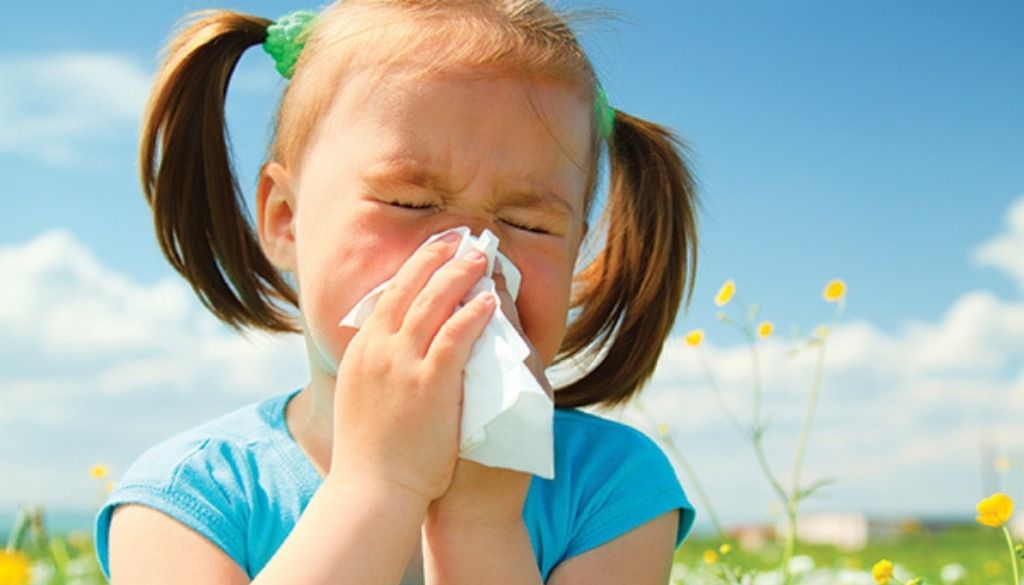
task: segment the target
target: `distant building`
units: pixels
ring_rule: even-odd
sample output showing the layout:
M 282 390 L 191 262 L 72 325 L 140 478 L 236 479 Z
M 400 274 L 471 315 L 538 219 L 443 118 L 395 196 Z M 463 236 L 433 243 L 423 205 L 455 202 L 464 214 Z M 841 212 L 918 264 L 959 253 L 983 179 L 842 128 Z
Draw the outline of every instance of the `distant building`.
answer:
M 808 544 L 830 545 L 848 551 L 862 550 L 868 542 L 897 538 L 907 533 L 936 532 L 943 531 L 952 527 L 973 523 L 973 519 L 958 517 L 943 518 L 937 517 L 919 519 L 915 518 L 894 519 L 868 518 L 864 513 L 850 512 L 834 512 L 830 513 L 805 513 L 800 515 L 797 524 L 797 541 Z M 757 550 L 773 540 L 784 538 L 787 524 L 783 518 L 774 527 L 770 524 L 745 524 L 732 527 L 726 532 L 744 549 Z M 1024 534 L 1024 514 L 1015 519 L 1016 524 L 1010 529 Z
M 726 531 L 729 537 L 735 540 L 742 549 L 755 551 L 762 549 L 768 542 L 775 539 L 775 530 L 772 526 L 765 524 L 741 524 L 732 527 Z
M 871 532 L 872 524 L 863 513 L 838 513 L 811 513 L 800 515 L 797 522 L 797 539 L 803 543 L 832 545 L 845 550 L 860 550 L 867 544 L 869 536 L 873 536 Z M 888 523 L 884 524 L 874 522 L 874 528 L 876 532 L 888 532 L 893 529 Z M 776 528 L 779 535 L 785 534 L 785 523 L 780 523 Z

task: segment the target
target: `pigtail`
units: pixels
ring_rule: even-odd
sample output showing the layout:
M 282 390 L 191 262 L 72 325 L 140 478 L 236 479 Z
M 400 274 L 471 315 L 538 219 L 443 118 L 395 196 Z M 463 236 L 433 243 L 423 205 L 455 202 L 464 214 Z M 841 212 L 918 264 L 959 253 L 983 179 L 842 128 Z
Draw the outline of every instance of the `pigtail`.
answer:
M 668 337 L 685 292 L 688 307 L 694 283 L 697 263 L 696 190 L 685 159 L 676 147 L 686 147 L 668 129 L 616 110 L 613 134 L 609 142 L 610 190 L 603 219 L 607 226 L 607 240 L 601 253 L 577 275 L 572 306 L 580 311 L 569 327 L 560 349 L 559 362 L 575 356 L 588 356 L 593 360 L 584 376 L 555 393 L 556 407 L 567 408 L 598 404 L 609 408 L 629 400 L 646 383 L 654 372 L 664 341 Z M 594 348 L 602 348 L 604 352 L 593 356 Z
M 249 326 L 273 331 L 298 332 L 294 319 L 276 303 L 298 305 L 297 295 L 264 255 L 247 217 L 247 211 L 229 155 L 224 106 L 229 78 L 245 49 L 264 41 L 269 20 L 227 11 L 206 11 L 195 14 L 194 19 L 170 44 L 145 111 L 140 149 L 142 187 L 152 210 L 160 247 L 172 266 L 190 283 L 204 305 L 225 323 L 237 329 Z

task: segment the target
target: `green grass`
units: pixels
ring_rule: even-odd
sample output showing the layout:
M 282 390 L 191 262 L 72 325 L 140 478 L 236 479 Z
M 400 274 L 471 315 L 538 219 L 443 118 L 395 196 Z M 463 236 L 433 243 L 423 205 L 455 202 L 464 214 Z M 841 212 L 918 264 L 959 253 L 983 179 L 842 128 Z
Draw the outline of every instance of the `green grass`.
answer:
M 1009 552 L 1001 530 L 980 526 L 967 525 L 935 532 L 909 533 L 897 538 L 869 542 L 862 551 L 844 551 L 831 546 L 809 545 L 798 545 L 797 554 L 810 556 L 818 567 L 856 569 L 870 571 L 874 563 L 884 558 L 904 567 L 926 583 L 941 584 L 940 571 L 946 564 L 957 563 L 964 567 L 967 575 L 960 585 L 994 585 L 1001 582 L 1009 584 L 1012 580 Z M 718 561 L 735 567 L 759 570 L 771 570 L 777 567 L 781 554 L 781 547 L 766 546 L 763 550 L 755 552 L 741 550 L 733 543 L 732 550 Z M 687 540 L 677 555 L 677 561 L 693 567 L 703 564 L 704 550 L 718 550 L 721 540 L 697 536 Z
M 870 570 L 874 563 L 884 558 L 905 568 L 928 584 L 941 584 L 940 571 L 946 564 L 957 563 L 964 567 L 967 576 L 959 585 L 984 585 L 1009 584 L 1012 578 L 1006 544 L 999 530 L 968 525 L 936 532 L 909 533 L 894 539 L 871 542 L 862 550 L 854 552 L 840 550 L 832 546 L 798 545 L 797 554 L 812 557 L 817 568 Z M 89 535 L 82 532 L 48 535 L 44 527 L 34 525 L 24 530 L 16 547 L 32 560 L 35 574 L 33 582 L 48 585 L 102 585 L 106 583 L 95 559 L 93 543 Z M 731 552 L 720 557 L 717 565 L 756 571 L 776 570 L 782 547 L 770 544 L 760 551 L 744 551 L 733 542 Z M 703 554 L 707 550 L 718 550 L 722 541 L 696 534 L 688 539 L 677 555 L 677 562 L 694 568 L 704 566 Z

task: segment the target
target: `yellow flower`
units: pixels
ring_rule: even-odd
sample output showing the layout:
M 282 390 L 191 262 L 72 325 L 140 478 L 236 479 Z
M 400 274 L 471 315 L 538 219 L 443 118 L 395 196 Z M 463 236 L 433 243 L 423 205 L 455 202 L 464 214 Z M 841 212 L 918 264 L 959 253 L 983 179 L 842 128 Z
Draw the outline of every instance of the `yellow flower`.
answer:
M 872 569 L 872 576 L 879 585 L 886 585 L 892 577 L 893 569 L 893 563 L 885 558 L 875 563 Z
M 723 543 L 719 548 L 719 553 L 724 556 L 725 555 L 729 554 L 730 551 L 731 553 L 731 545 L 727 543 Z
M 922 581 L 922 579 L 918 577 L 916 577 L 912 579 L 908 581 L 907 581 L 905 585 L 921 585 Z
M 86 550 L 90 544 L 90 538 L 88 534 L 79 530 L 70 531 L 67 536 L 68 543 L 80 551 Z
M 1001 473 L 1005 473 L 1009 471 L 1012 467 L 1011 462 L 1009 458 L 1005 456 L 1000 456 L 996 458 L 994 464 L 995 470 Z
M 703 556 L 703 560 L 705 564 L 710 565 L 715 565 L 718 561 L 718 554 L 713 550 L 709 549 L 704 551 Z
M 772 334 L 773 330 L 773 324 L 769 321 L 763 321 L 758 327 L 758 335 L 763 338 L 767 338 Z
M 106 465 L 98 464 L 90 467 L 90 474 L 93 478 L 98 479 L 102 479 L 108 475 L 108 468 Z
M 735 285 L 734 281 L 730 279 L 725 282 L 720 288 L 715 298 L 715 303 L 719 308 L 729 303 L 735 292 Z
M 10 553 L 0 548 L 0 584 L 7 585 L 26 585 L 30 582 L 31 574 L 31 567 L 27 556 L 23 553 L 16 551 Z
M 685 342 L 691 346 L 696 347 L 700 345 L 704 337 L 704 333 L 702 329 L 697 329 L 690 332 L 685 336 Z
M 657 425 L 657 430 L 660 436 L 665 437 L 669 436 L 669 426 L 665 423 L 661 423 Z
M 978 515 L 976 521 L 987 526 L 998 528 L 1006 524 L 1013 512 L 1013 502 L 1011 498 L 1003 493 L 996 493 L 982 500 L 977 505 L 977 509 Z
M 827 337 L 829 333 L 829 328 L 824 325 L 818 325 L 814 331 L 814 335 L 816 338 L 823 339 Z
M 984 563 L 983 568 L 983 572 L 989 577 L 995 577 L 1000 576 L 1003 572 L 1003 567 L 1001 563 L 997 561 L 993 560 L 989 560 Z
M 106 484 L 105 488 L 105 492 L 109 494 L 109 493 L 113 492 L 115 487 L 115 481 L 111 481 Z
M 846 290 L 846 285 L 844 281 L 840 279 L 835 279 L 829 282 L 828 282 L 823 292 L 824 299 L 829 302 L 836 302 L 845 296 Z

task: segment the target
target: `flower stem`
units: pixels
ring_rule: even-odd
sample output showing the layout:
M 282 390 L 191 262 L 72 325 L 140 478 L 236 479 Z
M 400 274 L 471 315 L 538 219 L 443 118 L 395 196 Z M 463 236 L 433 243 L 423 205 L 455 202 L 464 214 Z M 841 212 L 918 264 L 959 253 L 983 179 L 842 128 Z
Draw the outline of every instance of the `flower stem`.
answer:
M 822 381 L 825 350 L 825 343 L 822 339 L 815 369 L 815 375 L 807 410 L 804 419 L 797 446 L 792 478 L 792 493 L 797 495 L 799 488 L 799 477 L 805 451 L 816 407 L 818 397 Z
M 1008 528 L 1005 524 L 1002 529 L 1008 545 L 1011 558 L 1011 564 L 1013 572 L 1013 585 L 1021 585 L 1020 574 L 1020 570 L 1018 566 L 1018 561 L 1012 538 Z
M 725 540 L 727 536 L 718 516 L 714 509 L 708 496 L 699 480 L 695 471 L 676 445 L 671 436 L 663 436 L 659 432 L 657 434 L 668 449 L 670 455 L 683 467 L 684 471 L 695 490 L 699 499 L 709 515 L 712 524 L 720 539 Z M 632 402 L 651 428 L 656 430 L 657 426 L 639 400 Z
M 7 553 L 12 553 L 17 549 L 22 538 L 29 527 L 29 520 L 27 512 L 23 506 L 19 506 L 14 523 L 7 542 L 5 549 Z
M 754 401 L 752 423 L 755 429 L 760 428 L 761 420 L 761 400 L 762 392 L 759 359 L 756 343 L 751 338 L 749 345 L 752 354 L 752 358 L 754 379 Z
M 721 391 L 707 361 L 702 350 L 698 346 L 697 350 L 698 358 L 708 382 L 708 384 L 719 408 L 733 426 L 741 435 L 745 435 L 744 428 L 736 416 L 728 406 L 725 401 Z

